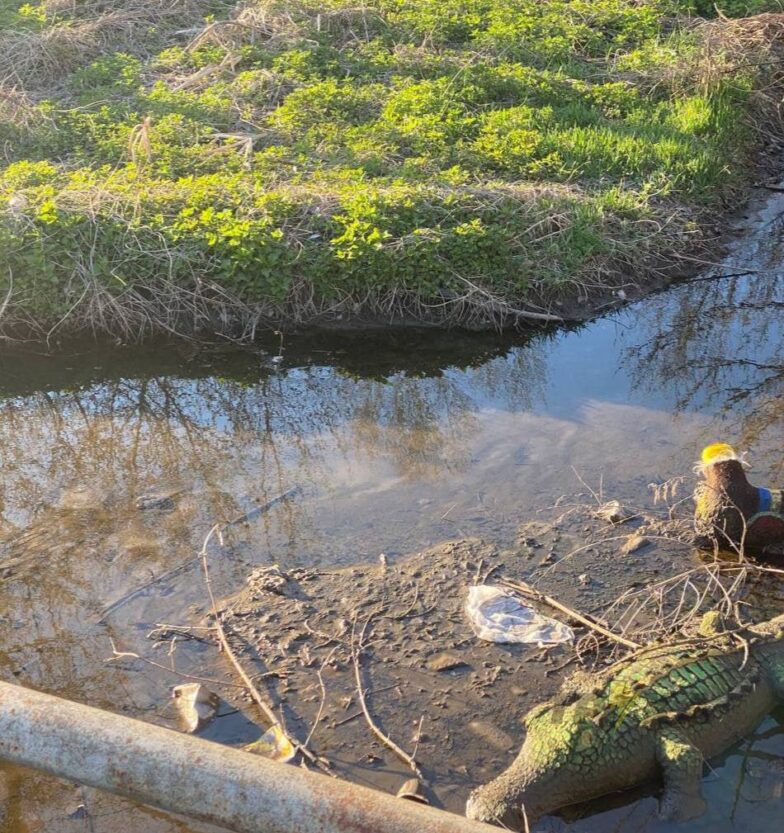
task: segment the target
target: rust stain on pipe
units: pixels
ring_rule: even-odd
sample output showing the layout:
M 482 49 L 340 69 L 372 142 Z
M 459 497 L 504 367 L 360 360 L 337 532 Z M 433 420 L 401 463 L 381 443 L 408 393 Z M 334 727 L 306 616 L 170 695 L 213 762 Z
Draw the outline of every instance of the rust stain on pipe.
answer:
M 0 681 L 0 759 L 72 780 L 199 820 L 214 823 L 239 833 L 498 833 L 497 829 L 462 817 L 246 753 L 154 725 Z

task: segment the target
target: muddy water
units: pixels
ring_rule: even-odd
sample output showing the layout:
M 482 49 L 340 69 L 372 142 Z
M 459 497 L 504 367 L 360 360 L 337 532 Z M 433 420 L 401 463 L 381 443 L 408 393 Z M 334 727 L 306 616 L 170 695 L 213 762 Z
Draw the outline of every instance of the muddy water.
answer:
M 1 676 L 170 726 L 175 722 L 167 697 L 176 675 L 136 662 L 108 662 L 113 644 L 194 673 L 223 674 L 213 651 L 186 645 L 167 657 L 146 636 L 157 623 L 194 623 L 205 611 L 204 590 L 194 569 L 155 587 L 99 622 L 104 607 L 195 554 L 212 523 L 233 518 L 297 484 L 301 495 L 233 533 L 225 560 L 215 566 L 215 582 L 227 594 L 238 588 L 253 565 L 277 563 L 284 567 L 362 563 L 421 549 L 441 539 L 476 535 L 502 544 L 514 538 L 516 527 L 564 495 L 591 490 L 639 502 L 650 501 L 649 485 L 689 472 L 702 444 L 724 438 L 747 450 L 757 481 L 784 481 L 784 271 L 781 267 L 783 198 L 779 193 L 755 206 L 738 224 L 739 239 L 726 260 L 695 281 L 612 313 L 576 330 L 537 334 L 516 342 L 497 337 L 395 332 L 379 335 L 283 336 L 246 351 L 226 346 L 209 350 L 166 344 L 130 351 L 76 345 L 52 354 L 36 348 L 0 352 L 0 566 L 6 575 L 0 612 Z M 203 829 L 74 785 L 7 768 L 0 779 L 4 831 L 85 831 L 127 833 Z M 778 831 L 784 785 L 784 739 L 775 714 L 705 780 L 711 807 L 704 819 L 677 829 Z M 660 831 L 652 799 L 644 798 L 570 824 L 574 830 Z M 172 495 L 173 509 L 138 509 L 136 499 L 152 492 Z M 226 721 L 222 740 L 249 740 L 246 726 Z M 560 830 L 567 821 L 547 818 L 541 830 Z

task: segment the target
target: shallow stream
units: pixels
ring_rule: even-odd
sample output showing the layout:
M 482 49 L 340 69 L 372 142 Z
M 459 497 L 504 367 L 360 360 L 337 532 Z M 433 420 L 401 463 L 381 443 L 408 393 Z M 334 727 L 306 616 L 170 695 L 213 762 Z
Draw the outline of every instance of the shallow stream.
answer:
M 107 664 L 113 638 L 118 648 L 150 654 L 146 634 L 158 623 L 191 623 L 205 612 L 204 586 L 187 572 L 135 599 L 99 624 L 102 609 L 131 590 L 194 555 L 211 524 L 239 515 L 297 484 L 302 493 L 242 530 L 242 556 L 216 566 L 216 580 L 222 593 L 235 591 L 253 565 L 279 563 L 282 567 L 360 564 L 419 550 L 440 540 L 474 535 L 503 544 L 514 539 L 517 526 L 565 495 L 583 490 L 640 502 L 651 500 L 649 485 L 690 472 L 703 444 L 724 439 L 747 451 L 755 481 L 775 485 L 784 482 L 784 243 L 784 195 L 772 194 L 738 220 L 738 238 L 725 261 L 691 281 L 571 330 L 540 333 L 514 341 L 506 337 L 395 330 L 372 336 L 349 333 L 274 338 L 251 349 L 161 344 L 134 350 L 75 344 L 51 354 L 38 347 L 0 350 L 0 568 L 8 568 L 0 614 L 0 676 L 86 702 L 170 725 L 169 686 L 178 681 L 150 666 Z M 3 832 L 157 833 L 203 829 L 99 793 L 6 767 L 0 771 L 0 797 L 5 805 Z M 680 830 L 779 831 L 784 787 L 784 739 L 773 716 L 760 728 L 766 738 L 741 745 L 705 782 L 710 813 Z M 573 830 L 664 831 L 647 799 L 574 823 Z M 139 510 L 135 501 L 150 492 L 173 495 L 171 512 Z M 566 822 L 547 818 L 540 829 L 561 830 Z

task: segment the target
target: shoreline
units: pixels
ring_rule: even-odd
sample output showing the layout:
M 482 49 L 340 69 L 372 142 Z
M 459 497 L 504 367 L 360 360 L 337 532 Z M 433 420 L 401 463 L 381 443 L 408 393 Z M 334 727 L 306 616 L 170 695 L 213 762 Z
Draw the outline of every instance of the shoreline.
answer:
M 690 256 L 677 251 L 670 259 L 658 254 L 651 262 L 638 267 L 648 278 L 632 282 L 617 274 L 617 283 L 599 287 L 588 297 L 574 297 L 535 306 L 531 317 L 510 302 L 487 312 L 484 319 L 474 316 L 471 325 L 466 324 L 458 313 L 424 318 L 420 315 L 381 316 L 358 311 L 320 313 L 304 319 L 296 315 L 270 316 L 268 303 L 252 305 L 236 302 L 241 312 L 233 321 L 222 308 L 214 320 L 201 315 L 199 324 L 187 320 L 160 327 L 148 324 L 136 336 L 126 333 L 126 338 L 100 328 L 60 326 L 47 329 L 49 322 L 4 323 L 0 312 L 0 344 L 12 349 L 26 346 L 41 347 L 54 352 L 74 345 L 111 343 L 118 348 L 149 345 L 162 341 L 193 343 L 199 348 L 232 344 L 238 347 L 249 347 L 284 336 L 350 335 L 371 337 L 391 333 L 423 333 L 525 336 L 539 332 L 580 326 L 702 275 L 699 280 L 719 280 L 728 276 L 710 274 L 710 270 L 718 267 L 731 244 L 741 238 L 746 230 L 737 228 L 737 219 L 768 201 L 777 189 L 759 179 L 781 171 L 780 165 L 766 161 L 759 164 L 741 204 L 705 226 L 713 235 L 712 239 L 696 242 Z

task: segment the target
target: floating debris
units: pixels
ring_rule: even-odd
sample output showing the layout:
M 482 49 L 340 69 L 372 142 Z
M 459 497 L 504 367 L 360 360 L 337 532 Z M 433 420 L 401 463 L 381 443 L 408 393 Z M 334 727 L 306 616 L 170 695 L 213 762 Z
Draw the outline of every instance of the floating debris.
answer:
M 177 686 L 172 689 L 172 696 L 184 731 L 194 733 L 208 725 L 215 718 L 220 701 L 218 696 L 199 683 L 190 683 Z
M 243 747 L 245 751 L 256 754 L 281 762 L 289 762 L 296 756 L 296 750 L 292 743 L 279 726 L 273 724 L 258 740 Z

